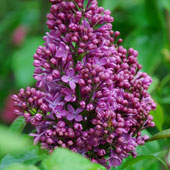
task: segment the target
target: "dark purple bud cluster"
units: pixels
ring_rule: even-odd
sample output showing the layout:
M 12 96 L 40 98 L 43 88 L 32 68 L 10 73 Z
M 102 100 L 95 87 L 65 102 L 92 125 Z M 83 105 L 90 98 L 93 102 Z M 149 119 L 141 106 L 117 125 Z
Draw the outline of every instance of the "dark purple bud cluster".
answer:
M 28 87 L 25 91 L 21 89 L 19 94 L 13 96 L 14 103 L 18 109 L 15 111 L 18 116 L 23 115 L 28 123 L 31 123 L 37 131 L 33 134 L 35 143 L 41 143 L 42 148 L 47 148 L 50 152 L 59 147 L 65 147 L 75 152 L 80 153 L 94 162 L 100 163 L 108 169 L 120 165 L 123 159 L 131 155 L 135 158 L 136 154 L 135 146 L 143 145 L 148 138 L 147 136 L 141 136 L 141 130 L 154 126 L 153 117 L 149 115 L 150 111 L 155 109 L 156 105 L 147 91 L 152 81 L 151 77 L 144 73 L 140 72 L 141 66 L 137 60 L 138 52 L 131 48 L 127 51 L 123 46 L 119 46 L 123 39 L 117 39 L 120 33 L 112 30 L 112 25 L 113 19 L 109 10 L 104 11 L 103 7 L 97 7 L 97 0 L 89 0 L 87 4 L 82 0 L 49 0 L 52 4 L 50 12 L 47 16 L 48 19 L 47 24 L 50 30 L 44 38 L 45 42 L 44 46 L 39 46 L 34 56 L 34 64 L 35 68 L 34 77 L 37 81 L 37 86 L 41 91 Z M 105 159 L 106 155 L 109 158 Z

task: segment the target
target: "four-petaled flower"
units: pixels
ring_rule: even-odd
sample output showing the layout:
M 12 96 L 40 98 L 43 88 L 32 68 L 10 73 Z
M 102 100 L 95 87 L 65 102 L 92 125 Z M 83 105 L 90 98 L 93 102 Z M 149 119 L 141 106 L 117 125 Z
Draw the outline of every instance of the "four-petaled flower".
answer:
M 107 160 L 109 164 L 110 168 L 111 167 L 119 166 L 120 165 L 122 161 L 120 157 L 121 156 L 119 156 L 112 151 L 114 150 L 111 150 L 111 155 Z
M 59 105 L 58 104 L 55 108 L 55 112 L 54 110 L 55 115 L 58 119 L 62 118 L 62 117 L 67 115 L 68 112 L 65 110 L 63 110 L 63 106 Z
M 66 88 L 62 89 L 62 90 L 65 96 L 64 99 L 66 102 L 71 102 L 69 101 L 74 102 L 76 99 L 75 92 L 69 88 Z
M 79 79 L 80 79 L 78 75 L 75 75 L 75 71 L 72 69 L 68 69 L 70 70 L 66 71 L 66 75 L 62 76 L 62 78 L 61 78 L 63 82 L 68 83 L 71 89 L 74 90 L 76 87 L 76 83 L 78 83 Z
M 57 58 L 62 58 L 62 61 L 66 61 L 66 59 L 68 55 L 68 53 L 69 47 L 64 44 L 65 43 L 60 42 L 60 43 L 56 50 L 57 51 L 55 55 Z
M 54 114 L 56 107 L 57 106 L 63 106 L 64 104 L 63 100 L 62 102 L 61 99 L 62 95 L 57 93 L 54 97 L 53 97 L 49 95 L 47 95 L 45 100 L 49 103 L 49 108 L 53 110 L 52 111 Z
M 71 104 L 68 104 L 67 108 L 68 108 L 69 113 L 68 113 L 66 118 L 71 121 L 71 120 L 76 119 L 74 120 L 78 122 L 83 120 L 83 119 L 82 115 L 78 114 L 80 113 L 84 110 L 82 108 L 78 108 L 75 110 Z

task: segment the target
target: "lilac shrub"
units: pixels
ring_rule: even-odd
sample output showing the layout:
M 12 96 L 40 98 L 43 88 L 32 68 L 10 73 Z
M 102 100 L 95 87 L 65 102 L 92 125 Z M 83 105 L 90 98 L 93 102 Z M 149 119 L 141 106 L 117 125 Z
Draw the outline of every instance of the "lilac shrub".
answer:
M 50 31 L 46 33 L 44 46 L 39 46 L 34 55 L 34 62 L 35 70 L 33 75 L 37 82 L 36 86 L 39 90 L 29 87 L 25 90 L 21 89 L 18 95 L 13 95 L 14 104 L 17 108 L 14 112 L 19 116 L 24 116 L 26 121 L 32 125 L 35 129 L 34 133 L 30 134 L 34 139 L 35 144 L 40 143 L 42 147 L 52 152 L 55 148 L 60 147 L 68 148 L 73 151 L 81 154 L 95 162 L 104 165 L 108 170 L 121 164 L 122 160 L 131 155 L 135 158 L 137 154 L 135 148 L 139 145 L 143 145 L 149 136 L 141 136 L 141 130 L 154 126 L 153 117 L 149 115 L 150 111 L 155 109 L 156 105 L 147 91 L 152 81 L 151 77 L 140 71 L 142 67 L 137 61 L 138 52 L 131 48 L 127 50 L 121 45 L 122 39 L 118 38 L 120 32 L 112 30 L 112 25 L 113 19 L 110 11 L 97 6 L 97 0 L 90 0 L 86 4 L 84 0 L 50 0 L 52 5 L 49 13 L 47 16 L 47 24 Z

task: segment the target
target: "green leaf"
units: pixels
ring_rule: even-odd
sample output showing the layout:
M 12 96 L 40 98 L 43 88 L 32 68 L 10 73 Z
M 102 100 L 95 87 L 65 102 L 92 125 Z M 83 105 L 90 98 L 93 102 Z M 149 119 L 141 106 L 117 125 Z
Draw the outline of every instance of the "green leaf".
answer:
M 18 88 L 23 87 L 25 87 L 34 83 L 35 83 L 35 81 L 32 76 L 34 71 L 33 62 L 33 55 L 35 52 L 37 47 L 43 43 L 43 39 L 40 37 L 31 37 L 33 38 L 28 38 L 26 42 L 24 44 L 22 48 L 15 52 L 13 56 L 12 57 L 14 75 L 16 80 L 16 84 Z
M 4 170 L 38 170 L 38 168 L 32 165 L 28 165 L 28 166 L 23 164 L 17 163 L 13 163 L 15 164 L 12 164 L 5 168 Z
M 0 126 L 0 134 L 1 138 L 0 143 L 0 155 L 1 155 L 5 154 L 9 152 L 14 153 L 20 153 L 24 151 L 30 146 L 31 146 L 31 142 L 30 142 L 29 138 L 27 138 L 19 134 L 13 132 L 9 130 L 5 127 L 4 126 Z
M 167 130 L 164 130 L 160 132 L 159 132 L 147 140 L 147 142 L 149 142 L 162 139 L 169 138 L 170 136 L 170 129 L 165 129 Z
M 153 31 L 152 28 L 147 27 L 145 28 L 137 28 L 130 34 L 127 37 L 124 42 L 125 47 L 129 48 L 131 47 L 137 50 L 139 54 L 138 56 L 138 60 L 141 65 L 143 66 L 142 71 L 149 73 L 147 74 L 152 74 L 156 69 L 162 59 L 161 50 L 162 52 L 163 44 L 164 44 L 163 33 L 160 31 Z
M 49 153 L 46 151 L 40 148 L 41 147 L 37 145 L 35 146 L 28 147 L 28 149 L 23 153 L 15 155 L 17 154 L 9 154 L 5 155 L 0 162 L 0 170 L 3 170 L 5 168 L 9 165 L 13 163 L 23 163 L 28 165 L 33 164 L 31 165 L 35 164 L 44 159 L 48 157 L 46 156 L 49 156 Z
M 91 161 L 78 154 L 62 148 L 57 148 L 52 154 L 52 155 L 47 158 L 47 159 L 42 162 L 42 164 L 45 170 L 79 170 L 106 170 L 105 168 L 100 165 L 94 164 L 90 162 Z
M 10 129 L 11 131 L 16 132 L 22 132 L 26 124 L 25 119 L 25 118 L 21 116 L 17 118 L 16 118 L 12 124 L 11 123 Z
M 0 163 L 0 170 L 2 170 L 11 164 L 16 163 L 32 164 L 34 164 L 38 162 L 39 160 L 40 162 L 40 159 L 38 155 L 37 156 L 37 152 L 34 148 L 33 150 L 30 151 L 30 150 L 23 154 L 17 154 L 17 156 L 13 156 L 15 155 L 8 154 L 4 157 L 3 158 Z
M 169 149 L 167 160 L 167 161 L 170 166 L 170 151 Z
M 94 166 L 92 170 L 106 170 L 106 168 L 99 164 L 93 164 L 93 166 Z
M 151 111 L 150 113 L 153 117 L 155 119 L 153 119 L 155 123 L 157 128 L 158 128 L 159 131 L 162 131 L 162 127 L 164 122 L 164 112 L 162 107 L 157 103 L 157 106 L 155 111 Z
M 132 158 L 125 162 L 125 164 L 124 164 L 122 169 L 125 169 L 132 166 L 141 161 L 147 159 L 155 159 L 161 162 L 164 166 L 166 170 L 168 170 L 168 168 L 165 162 L 158 157 L 157 157 L 153 155 L 142 155 L 138 156 L 136 158 Z
M 156 77 L 152 77 L 152 82 L 150 86 L 149 87 L 148 92 L 151 93 L 155 91 L 156 90 L 159 83 L 159 79 Z
M 162 25 L 164 24 L 163 21 L 163 16 L 161 10 L 159 9 L 158 2 L 157 0 L 145 0 L 145 10 L 146 8 L 147 19 L 148 19 L 151 26 L 157 28 L 161 28 L 165 27 Z
M 112 11 L 121 3 L 118 1 L 112 1 L 112 2 L 109 0 L 103 0 L 102 4 L 99 4 L 103 7 L 104 7 L 105 10 L 108 9 L 111 11 Z
M 143 155 L 153 154 L 159 152 L 160 150 L 161 149 L 158 141 L 153 141 L 152 143 L 148 142 L 141 146 L 140 144 L 136 149 L 137 153 Z M 149 137 L 153 136 L 146 130 L 143 130 L 142 133 L 142 137 L 144 135 L 148 135 Z
M 126 9 L 129 10 L 129 8 L 130 8 L 137 5 L 141 5 L 143 2 L 143 0 L 132 0 L 128 1 L 120 0 L 116 1 L 116 0 L 115 1 L 107 0 L 101 0 L 103 1 L 99 1 L 99 6 L 105 7 L 104 8 L 105 10 L 110 9 L 108 10 L 113 11 L 117 8 L 124 8 L 125 11 Z
M 163 6 L 163 7 L 169 11 L 170 11 L 170 0 L 160 0 L 160 2 Z

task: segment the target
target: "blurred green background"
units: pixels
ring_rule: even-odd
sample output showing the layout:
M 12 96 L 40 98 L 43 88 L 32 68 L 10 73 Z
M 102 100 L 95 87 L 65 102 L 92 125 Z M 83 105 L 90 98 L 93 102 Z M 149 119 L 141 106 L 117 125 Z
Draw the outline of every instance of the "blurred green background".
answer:
M 154 134 L 164 129 L 170 128 L 170 49 L 170 0 L 98 0 L 100 6 L 110 10 L 114 18 L 113 29 L 115 31 L 119 30 L 121 34 L 120 37 L 124 40 L 122 44 L 127 48 L 131 47 L 139 51 L 139 55 L 138 59 L 143 68 L 143 70 L 152 76 L 153 82 L 149 90 L 152 96 L 158 105 L 157 110 L 151 113 L 154 117 L 156 127 L 148 130 L 146 133 Z M 19 88 L 24 88 L 27 86 L 34 86 L 35 82 L 32 76 L 34 69 L 32 65 L 33 61 L 33 55 L 37 47 L 43 44 L 43 40 L 42 38 L 48 30 L 45 23 L 46 21 L 46 15 L 50 8 L 49 0 L 0 0 L 0 122 L 3 123 L 10 124 L 14 118 L 12 102 L 10 99 L 11 94 L 18 92 Z M 145 154 L 151 152 L 167 151 L 167 153 L 163 155 L 163 158 L 169 167 L 170 165 L 170 156 L 168 157 L 168 151 L 170 148 L 170 140 L 162 140 L 146 145 L 145 149 L 139 149 L 139 152 Z M 157 162 L 149 161 L 147 167 L 145 163 L 140 163 L 140 168 L 157 170 L 162 169 L 161 165 Z

